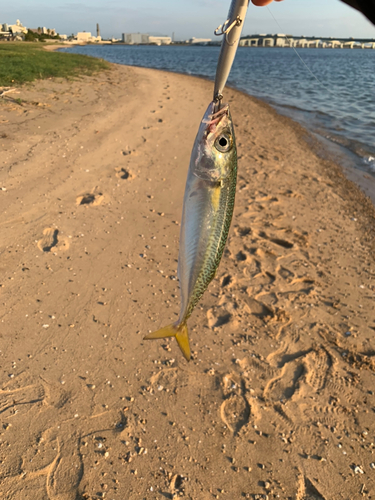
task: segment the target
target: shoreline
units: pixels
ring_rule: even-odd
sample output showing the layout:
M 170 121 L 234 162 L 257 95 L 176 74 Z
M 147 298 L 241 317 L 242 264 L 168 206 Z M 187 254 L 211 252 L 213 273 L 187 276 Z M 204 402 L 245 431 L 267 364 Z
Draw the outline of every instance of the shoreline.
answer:
M 56 43 L 57 44 L 49 43 L 45 43 L 47 44 L 43 45 L 43 48 L 48 51 L 54 51 L 63 48 L 71 48 L 77 46 L 85 46 L 89 44 L 85 43 L 70 44 Z
M 317 146 L 316 150 L 324 157 L 341 164 L 343 172 L 346 173 L 347 177 L 358 185 L 366 196 L 370 197 L 375 206 L 375 176 L 357 165 L 358 160 L 364 161 L 364 158 L 354 153 L 349 149 L 342 145 L 337 144 L 327 139 L 322 135 L 308 128 L 306 123 L 301 123 L 296 116 L 289 116 L 289 112 L 283 112 L 282 108 L 279 104 L 270 102 L 266 99 L 263 99 L 251 94 L 239 87 L 233 87 L 229 85 L 227 89 L 232 89 L 245 94 L 260 102 L 262 102 L 274 109 L 278 114 L 290 118 L 293 122 L 298 124 L 302 127 L 312 136 L 318 137 L 321 147 Z M 212 79 L 203 75 L 191 75 L 186 73 L 165 69 L 159 70 L 186 76 L 194 76 L 213 83 Z M 144 66 L 138 66 L 135 65 L 132 67 L 145 68 Z M 60 48 L 70 48 L 65 46 Z M 148 68 L 151 69 L 158 69 L 156 68 Z
M 175 320 L 179 306 L 179 293 L 176 275 L 182 202 L 191 149 L 201 119 L 212 95 L 212 82 L 196 77 L 137 67 L 111 65 L 112 70 L 71 80 L 57 78 L 25 84 L 17 90 L 23 106 L 3 100 L 0 107 L 0 120 L 7 128 L 0 141 L 3 156 L 0 171 L 1 242 L 0 373 L 4 452 L 0 474 L 0 494 L 21 500 L 32 491 L 35 498 L 97 498 L 99 492 L 114 500 L 181 496 L 193 499 L 273 497 L 284 499 L 310 495 L 328 499 L 375 491 L 373 446 L 375 397 L 374 280 L 375 209 L 370 202 L 333 161 L 318 157 L 305 129 L 263 102 L 233 89 L 227 90 L 238 146 L 238 182 L 234 215 L 227 245 L 216 276 L 188 322 L 193 359 L 188 365 L 173 340 L 142 342 L 143 335 Z

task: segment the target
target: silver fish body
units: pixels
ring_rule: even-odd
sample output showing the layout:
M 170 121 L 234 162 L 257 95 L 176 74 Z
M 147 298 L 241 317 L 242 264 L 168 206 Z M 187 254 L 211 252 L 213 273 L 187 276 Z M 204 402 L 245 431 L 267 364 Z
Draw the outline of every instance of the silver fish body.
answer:
M 193 147 L 185 190 L 180 239 L 180 245 L 178 271 L 181 295 L 181 306 L 178 322 L 147 335 L 144 339 L 175 337 L 186 359 L 190 360 L 190 349 L 186 323 L 196 305 L 214 277 L 222 256 L 229 230 L 234 206 L 237 172 L 237 156 L 234 132 L 228 104 L 215 113 L 215 103 L 211 101 L 203 118 Z
M 179 322 L 186 321 L 215 274 L 223 253 L 232 217 L 234 205 L 237 173 L 237 155 L 233 128 L 228 106 L 221 109 L 219 117 L 214 115 L 214 105 L 212 102 L 204 115 L 192 152 L 185 191 L 180 239 L 180 247 L 178 271 L 181 290 L 181 306 Z M 215 119 L 219 121 L 210 125 Z M 221 140 L 224 146 L 219 146 Z

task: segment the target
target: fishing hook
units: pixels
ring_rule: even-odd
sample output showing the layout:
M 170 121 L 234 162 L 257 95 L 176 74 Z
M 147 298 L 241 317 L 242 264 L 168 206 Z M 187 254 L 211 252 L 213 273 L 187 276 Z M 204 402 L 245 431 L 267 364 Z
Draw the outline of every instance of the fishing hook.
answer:
M 232 30 L 234 26 L 240 26 L 243 20 L 238 15 L 235 20 L 227 27 L 227 23 L 229 23 L 230 19 L 227 19 L 223 24 L 218 26 L 214 31 L 214 35 L 217 36 L 226 35 Z
M 216 113 L 220 111 L 221 110 L 221 106 L 223 97 L 223 94 L 217 93 L 216 93 L 213 100 L 214 100 L 214 113 Z

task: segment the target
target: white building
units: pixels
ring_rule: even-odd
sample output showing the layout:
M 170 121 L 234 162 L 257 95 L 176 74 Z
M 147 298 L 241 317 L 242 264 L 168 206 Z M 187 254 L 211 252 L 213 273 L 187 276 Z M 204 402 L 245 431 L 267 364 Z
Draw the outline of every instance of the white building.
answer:
M 91 35 L 91 32 L 77 32 L 76 36 L 74 37 L 77 42 L 80 43 L 86 43 L 90 42 L 93 43 L 97 42 L 96 43 L 101 41 L 101 36 L 96 37 Z
M 15 24 L 10 24 L 4 23 L 0 24 L 0 37 L 5 38 L 12 38 L 18 40 L 22 40 L 27 33 L 28 29 L 22 25 L 22 24 L 18 19 Z
M 263 34 L 257 36 L 249 37 L 241 39 L 239 43 L 240 46 L 259 47 L 283 47 L 288 45 L 288 39 L 285 34 L 267 35 Z
M 163 45 L 169 45 L 172 41 L 171 37 L 165 36 L 149 36 L 149 42 L 150 44 Z
M 123 33 L 122 35 L 122 39 L 123 43 L 130 44 L 148 44 L 149 42 L 149 36 L 148 34 L 138 33 Z
M 172 41 L 171 37 L 163 36 L 151 36 L 147 34 L 141 33 L 122 33 L 122 39 L 123 43 L 129 44 L 133 44 L 137 45 L 142 44 L 169 45 Z
M 212 41 L 212 39 L 204 38 L 200 38 L 192 37 L 192 38 L 186 41 L 186 43 L 195 44 L 206 44 Z
M 0 37 L 3 38 L 10 38 L 12 35 L 8 26 L 8 24 L 4 23 L 2 24 L 0 24 Z
M 275 46 L 278 47 L 283 47 L 286 45 L 287 39 L 286 35 L 284 34 L 277 34 L 276 37 L 275 42 Z
M 11 25 L 7 25 L 9 30 L 11 31 L 13 35 L 18 35 L 27 34 L 28 30 L 27 28 L 23 26 L 21 22 L 18 20 L 17 19 L 16 24 Z

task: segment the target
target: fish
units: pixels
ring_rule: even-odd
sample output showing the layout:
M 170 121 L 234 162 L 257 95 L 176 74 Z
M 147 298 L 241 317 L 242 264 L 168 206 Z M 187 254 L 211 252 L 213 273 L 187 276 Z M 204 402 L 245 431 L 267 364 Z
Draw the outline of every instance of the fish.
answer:
M 190 361 L 191 355 L 187 322 L 197 304 L 215 275 L 221 259 L 227 239 L 233 213 L 235 199 L 237 175 L 237 154 L 234 128 L 228 104 L 220 104 L 212 100 L 202 119 L 193 147 L 188 172 L 185 190 L 181 226 L 178 265 L 178 273 L 181 300 L 178 321 L 149 334 L 143 338 L 146 340 L 175 337 L 186 360 Z

